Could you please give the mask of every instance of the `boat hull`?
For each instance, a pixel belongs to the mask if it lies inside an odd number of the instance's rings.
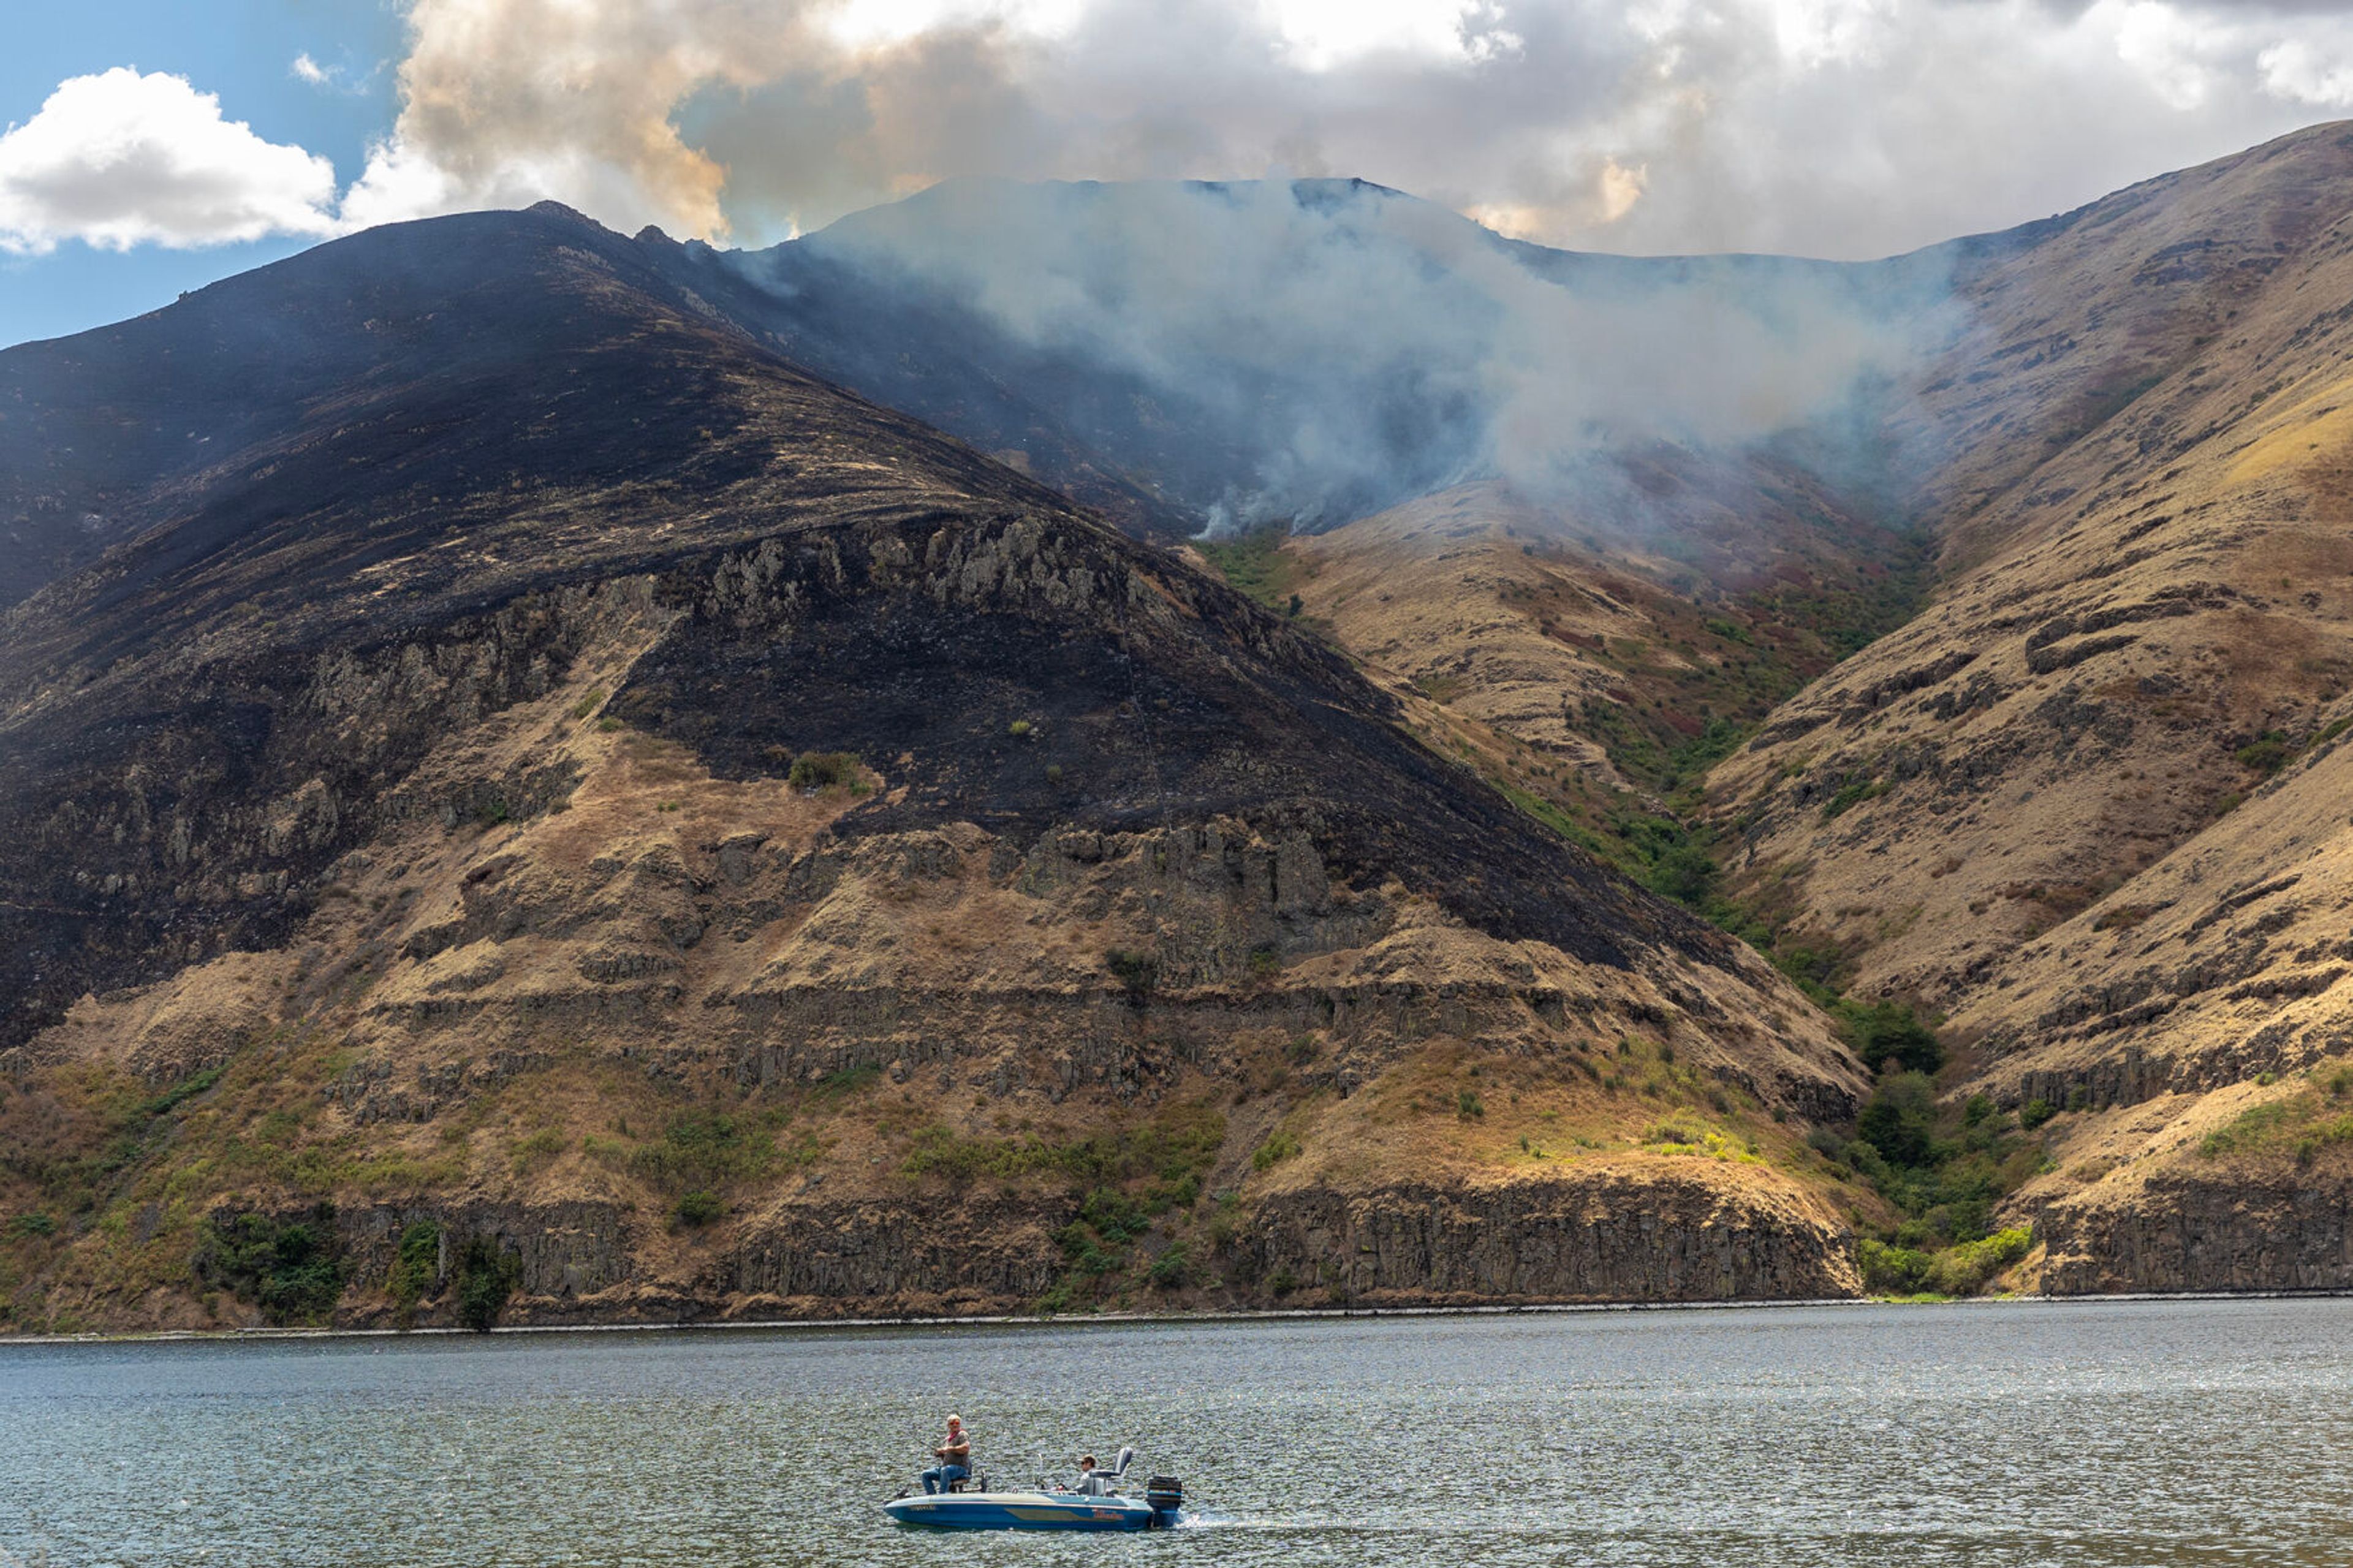
[[[978,1530],[1130,1531],[1148,1529],[1155,1523],[1155,1510],[1140,1499],[1045,1492],[987,1492],[905,1497],[884,1504],[885,1512],[900,1523],[934,1528]]]

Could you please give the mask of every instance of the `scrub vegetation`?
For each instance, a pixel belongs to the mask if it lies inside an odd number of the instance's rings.
[[[2299,1165],[2311,1165],[2325,1149],[2353,1144],[2353,1066],[2338,1065],[2311,1074],[2307,1088],[2250,1108],[2201,1139],[2197,1152],[2206,1161],[2286,1156]]]
[[[194,1267],[200,1280],[229,1289],[239,1300],[258,1306],[267,1322],[279,1326],[323,1322],[343,1293],[344,1277],[335,1237],[335,1209],[323,1202],[305,1216],[291,1219],[252,1211],[221,1215],[204,1223]]]
[[[1197,1100],[1166,1108],[1151,1119],[1111,1131],[1068,1139],[1025,1132],[1004,1136],[967,1136],[935,1123],[916,1128],[900,1168],[903,1177],[920,1183],[942,1182],[962,1189],[987,1179],[1008,1184],[1042,1182],[1064,1190],[1071,1216],[1055,1234],[1069,1269],[1038,1306],[1048,1312],[1082,1309],[1139,1283],[1172,1289],[1189,1278],[1189,1247],[1181,1236],[1148,1259],[1137,1257],[1137,1246],[1171,1219],[1182,1226],[1203,1197],[1203,1184],[1228,1135],[1225,1115],[1211,1100]]]

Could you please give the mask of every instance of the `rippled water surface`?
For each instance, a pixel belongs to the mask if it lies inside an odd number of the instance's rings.
[[[0,1347],[0,1563],[430,1564],[2343,1564],[2353,1561],[2353,1301],[2306,1300],[1810,1309],[922,1330],[731,1331]],[[912,1475],[948,1409],[970,1421],[985,1468],[1026,1484],[1046,1457],[1137,1444],[1138,1468],[1178,1472],[1202,1511],[1198,1524],[1145,1537],[948,1535],[892,1527],[876,1508]]]

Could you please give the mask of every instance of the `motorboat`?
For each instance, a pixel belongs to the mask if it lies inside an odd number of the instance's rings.
[[[1131,1531],[1171,1527],[1182,1521],[1183,1491],[1176,1477],[1152,1476],[1141,1496],[1124,1495],[1114,1485],[1133,1460],[1133,1449],[1122,1448],[1112,1469],[1098,1473],[1102,1491],[1064,1489],[1041,1479],[1036,1490],[995,1490],[983,1472],[955,1485],[961,1489],[939,1494],[908,1493],[883,1504],[884,1511],[899,1524],[948,1529],[993,1530]]]

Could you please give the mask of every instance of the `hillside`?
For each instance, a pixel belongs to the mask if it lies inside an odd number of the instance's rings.
[[[2348,525],[2353,130],[2331,125],[2014,230],[1855,268],[1754,258],[1627,260],[1538,251],[1362,184],[946,189],[754,258],[609,234],[559,207],[442,220],[343,240],[96,334],[0,353],[0,1293],[12,1326],[586,1320],[1059,1308],[1821,1295],[1982,1284],[2035,1231],[2020,1284],[2053,1291],[2352,1287],[2353,1046],[2344,1020]],[[1207,211],[1215,256],[1157,243]]]
[[[0,363],[77,430],[76,482],[116,499],[102,555],[77,571],[36,560],[0,631],[0,983],[7,995],[0,1114],[0,1300],[16,1330],[306,1321],[566,1321],[1202,1302],[1824,1295],[1854,1288],[1844,1230],[1858,1202],[1800,1134],[1851,1114],[1863,1079],[1810,1005],[1747,949],[1616,877],[1409,734],[1399,707],[1313,637],[997,463],[797,371],[669,280],[642,245],[548,207],[374,231],[219,286],[141,321]],[[138,374],[167,357],[205,391],[206,464],[100,431],[165,424],[189,386]]]
[[[1956,454],[1922,497],[1943,555],[1942,582],[1927,611],[1789,703],[1710,784],[1712,813],[1739,832],[1734,871],[1787,901],[1811,941],[1837,949],[1856,985],[1949,1005],[1989,982],[2011,946],[2099,902],[2209,825],[2327,727],[2348,684],[2345,458],[2333,418],[2344,376],[2353,132],[2328,128],[2125,193],[2011,244],[1985,246],[1961,283],[1979,327],[1928,374],[1919,416],[1946,432]]]
[[[1489,489],[1459,489],[1283,548],[1282,567],[1259,567],[1342,646],[1456,715],[1511,736],[1483,763],[1634,868],[1765,944],[1795,976],[1868,1003],[1889,998],[1946,1021],[1945,1142],[1963,1164],[1973,1137],[2012,1162],[2009,1175],[1971,1177],[1969,1205],[2015,1186],[2023,1152],[2050,1163],[2010,1201],[2053,1248],[2049,1289],[2343,1286],[2344,1122],[2316,1091],[2348,1051],[2338,985],[2330,781],[2348,720],[2346,386],[2353,132],[2334,125],[2121,193],[2073,214],[1887,265],[1950,275],[1959,324],[1885,402],[1886,446],[1912,466],[1893,514],[1932,552],[1921,613],[1898,627],[1901,581],[1856,569],[1903,559],[1858,516],[1810,536],[1766,504],[1740,508],[1753,557],[1802,586],[1736,566],[1693,579],[1672,561],[1580,535],[1575,515]],[[1810,647],[1795,605],[1868,646]],[[1961,1108],[1980,1094],[2005,1117],[1960,1126]],[[1937,1208],[1936,1181],[1887,1178]],[[1722,762],[1717,725],[1755,738]]]
[[[1926,612],[1792,701],[1710,780],[1710,809],[1736,834],[1733,879],[1858,992],[1915,997],[1947,1016],[1948,1102],[2008,1106],[2045,1148],[2044,1169],[2006,1199],[2010,1214],[2037,1225],[2044,1289],[2345,1289],[2353,1153],[2343,974],[2331,916],[2346,904],[2339,740],[2349,724],[2348,437],[2343,418],[2353,272],[2353,130],[2337,124],[2137,187],[2015,237],[1976,245],[1963,277],[1981,327],[1928,374],[1918,416],[1949,433],[1955,455],[1926,492],[1941,540],[1943,583]]]

